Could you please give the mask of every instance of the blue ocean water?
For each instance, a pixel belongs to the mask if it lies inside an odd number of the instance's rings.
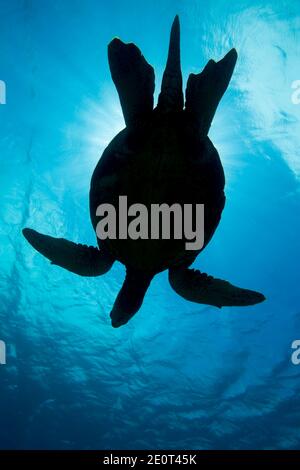
[[[6,83],[6,105],[0,105],[1,202],[0,207],[1,266],[0,279],[0,337],[7,345],[6,365],[0,365],[0,447],[12,449],[275,449],[300,448],[300,367],[291,362],[291,343],[300,337],[300,298],[299,279],[300,245],[300,185],[300,104],[294,103],[292,83],[300,79],[300,17],[298,0],[213,0],[98,1],[94,0],[0,0],[0,79]],[[232,47],[236,47],[239,57],[233,78],[215,117],[210,135],[221,156],[226,175],[227,204],[219,227],[211,243],[195,262],[195,267],[241,286],[261,291],[268,299],[262,304],[247,308],[224,308],[220,310],[183,301],[169,286],[166,272],[154,279],[140,312],[125,326],[116,330],[110,327],[109,313],[124,277],[124,267],[117,263],[105,277],[81,278],[50,264],[27,244],[20,232],[25,225],[43,232],[94,245],[95,238],[89,219],[88,197],[89,183],[93,169],[107,143],[124,125],[117,94],[111,81],[107,59],[107,45],[115,35],[127,42],[135,42],[156,71],[156,98],[165,64],[170,26],[176,13],[180,14],[182,37],[182,69],[185,83],[190,72],[198,73],[210,58],[219,59]]]

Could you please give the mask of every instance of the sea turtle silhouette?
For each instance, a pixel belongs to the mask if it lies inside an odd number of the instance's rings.
[[[180,62],[180,28],[178,15],[176,16],[171,31],[168,57],[157,106],[153,110],[154,71],[134,44],[124,44],[120,39],[113,39],[108,47],[108,57],[112,77],[118,92],[126,126],[111,142],[105,150],[93,173],[90,190],[90,217],[95,230],[100,218],[95,215],[99,204],[109,203],[115,206],[120,195],[126,195],[130,204],[138,202],[148,207],[155,203],[204,204],[205,211],[204,222],[205,235],[203,249],[211,239],[220,220],[225,201],[224,189],[225,179],[218,153],[207,135],[217,107],[230,81],[237,58],[236,49],[231,49],[220,62],[210,60],[200,74],[190,74],[187,84],[185,106],[182,89],[182,78]],[[189,267],[201,250],[189,251],[185,249],[185,240],[165,239],[114,239],[98,240],[99,249],[44,235],[25,227],[23,234],[30,244],[53,263],[81,276],[97,276],[107,273],[116,259],[126,266],[126,277],[110,314],[113,327],[118,327],[126,323],[140,309],[146,292],[154,275],[168,268],[170,286],[181,296],[188,301],[215,306],[247,306],[261,302],[266,298],[260,293],[238,287]]]

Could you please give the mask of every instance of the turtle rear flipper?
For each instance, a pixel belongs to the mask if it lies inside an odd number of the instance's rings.
[[[27,228],[23,229],[23,234],[27,241],[40,253],[51,261],[51,263],[59,266],[81,276],[98,276],[107,272],[111,267],[114,261],[114,259],[105,251],[92,247],[75,243],[62,238],[57,238],[42,234],[34,230]]]
[[[190,123],[195,125],[203,138],[207,135],[217,108],[219,103],[229,84],[237,59],[237,53],[235,49],[231,49],[218,63],[211,59],[200,74],[190,74],[187,82],[185,110],[190,117]]]
[[[112,326],[115,328],[119,327],[127,323],[141,307],[144,297],[154,275],[128,268],[127,271],[125,280],[121,289],[117,297],[110,315],[112,322]]]
[[[120,39],[116,38],[110,42],[108,49],[108,56],[111,75],[118,92],[125,121],[127,127],[133,126],[152,112],[153,108],[154,80],[154,71],[151,65],[148,64],[138,47],[131,43],[127,44],[123,43]]]
[[[264,295],[258,292],[237,287],[224,280],[214,278],[206,274],[196,270],[183,268],[174,268],[169,270],[169,281],[173,289],[181,296],[187,300],[198,303],[210,305],[218,307],[233,306],[248,306],[257,304],[265,300]]]

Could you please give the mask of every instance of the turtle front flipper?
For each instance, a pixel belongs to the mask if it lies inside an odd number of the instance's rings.
[[[147,62],[135,44],[126,44],[116,38],[111,41],[108,47],[108,56],[111,75],[118,92],[125,121],[127,127],[133,126],[152,112],[153,108],[154,80],[154,69]]]
[[[248,306],[257,304],[265,300],[264,295],[258,292],[237,287],[224,280],[214,278],[197,270],[184,268],[173,268],[169,270],[169,280],[170,284],[175,291],[177,293],[185,299],[193,302],[215,306],[220,308],[227,306]]]
[[[98,250],[97,248],[75,243],[62,238],[57,238],[42,234],[34,230],[27,228],[23,229],[23,234],[27,241],[40,253],[51,261],[51,263],[59,266],[69,271],[82,276],[98,276],[107,272],[111,267],[114,261],[110,254],[103,250]]]
[[[119,327],[125,324],[135,315],[142,305],[144,297],[153,277],[152,275],[139,271],[128,268],[126,273],[126,277],[122,287],[117,297],[110,315],[112,322],[112,326],[115,328]]]

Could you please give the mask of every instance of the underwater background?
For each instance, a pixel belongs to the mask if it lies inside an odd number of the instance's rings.
[[[192,0],[111,1],[81,0],[0,0],[0,79],[6,83],[6,104],[0,106],[0,260],[0,340],[5,341],[7,349],[6,365],[0,365],[0,448],[8,449],[300,449],[300,367],[291,362],[291,343],[300,337],[300,299],[299,276],[300,254],[300,106],[293,98],[293,82],[300,79],[300,19],[299,0],[258,1]],[[157,97],[166,60],[171,23],[178,12],[181,23],[181,48],[184,85],[190,72],[198,73],[211,57],[218,61],[231,47],[236,47],[239,57],[232,80],[213,121],[210,136],[220,154],[225,169],[227,203],[218,229],[211,243],[193,265],[215,276],[264,293],[268,300],[254,307],[218,309],[186,302],[169,287],[166,271],[155,277],[139,313],[123,328],[111,328],[109,313],[124,277],[124,267],[118,263],[102,278],[82,278],[54,266],[32,249],[22,236],[21,229],[28,226],[47,234],[95,245],[95,238],[89,218],[88,195],[91,174],[104,148],[124,124],[118,97],[110,76],[107,58],[107,45],[114,36],[136,43],[155,70]]]

